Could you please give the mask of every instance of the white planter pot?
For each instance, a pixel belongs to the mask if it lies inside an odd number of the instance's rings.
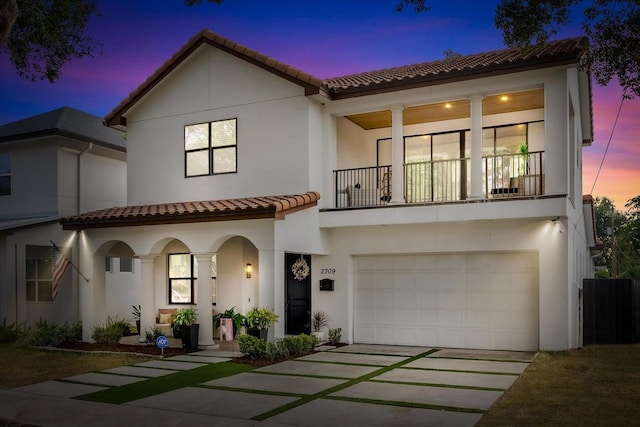
[[[313,331],[312,334],[316,336],[320,341],[324,341],[325,339],[325,332],[323,331],[317,331],[319,332]]]

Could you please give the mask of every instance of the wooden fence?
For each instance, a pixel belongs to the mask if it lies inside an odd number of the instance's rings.
[[[616,344],[640,342],[640,280],[622,279],[585,279],[583,283],[583,344]]]

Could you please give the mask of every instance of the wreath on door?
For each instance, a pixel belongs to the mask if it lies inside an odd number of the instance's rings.
[[[305,279],[305,278],[309,276],[310,269],[305,259],[301,257],[301,258],[296,261],[292,266],[292,272],[296,280],[301,281]]]

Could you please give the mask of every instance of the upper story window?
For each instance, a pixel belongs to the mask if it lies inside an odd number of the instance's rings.
[[[5,195],[11,195],[11,159],[10,154],[0,154],[0,196]]]
[[[231,173],[237,172],[237,119],[224,120],[185,126],[185,176],[189,177]]]

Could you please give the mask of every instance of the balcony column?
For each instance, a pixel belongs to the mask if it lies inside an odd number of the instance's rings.
[[[140,285],[139,290],[140,312],[140,322],[139,341],[144,342],[146,338],[145,331],[151,330],[155,327],[156,319],[155,290],[155,264],[156,256],[152,255],[138,255],[140,262]]]
[[[470,179],[471,184],[470,199],[480,199],[484,197],[483,186],[483,171],[482,148],[482,101],[485,96],[479,95],[474,95],[470,97],[471,105],[471,109],[470,113],[471,119],[471,138]]]
[[[198,348],[203,349],[211,349],[218,348],[213,339],[213,320],[212,297],[213,282],[212,281],[212,259],[213,253],[197,253],[195,256],[198,262],[197,281],[197,290],[198,300],[197,305],[199,329],[198,340]]]
[[[392,164],[391,185],[392,197],[390,201],[391,204],[405,204],[404,193],[404,150],[403,127],[403,115],[404,105],[395,105],[391,107],[392,117]]]

